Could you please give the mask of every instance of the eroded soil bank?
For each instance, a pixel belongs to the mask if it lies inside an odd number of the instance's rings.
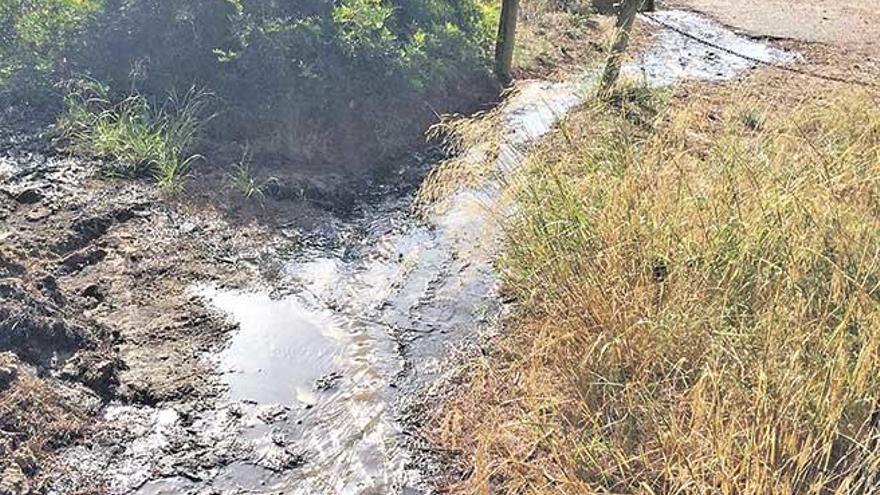
[[[374,176],[352,179],[330,175],[309,178],[289,177],[279,180],[261,201],[247,200],[229,188],[222,172],[201,176],[185,195],[167,196],[149,183],[98,177],[98,163],[58,153],[51,130],[44,123],[25,120],[28,109],[6,109],[0,123],[0,365],[0,467],[3,493],[106,493],[109,474],[103,472],[114,452],[138,434],[132,421],[113,423],[108,403],[140,412],[140,407],[174,403],[176,419],[210,407],[226,388],[209,356],[222,351],[239,323],[228,319],[192,288],[208,286],[231,288],[266,286],[279,277],[289,253],[333,249],[346,238],[357,239],[357,225],[342,226],[353,213],[354,201],[369,205],[376,197],[399,196],[415,186],[433,149],[418,150],[403,158],[392,176],[383,171]],[[168,471],[154,471],[154,464],[134,459],[130,469],[121,469],[128,490]],[[88,454],[56,456],[71,444],[87,452],[98,448],[108,456],[90,465],[94,472],[83,469]],[[188,470],[188,463],[205,463],[198,448],[186,448],[169,473]],[[141,420],[162,422],[169,416],[145,411]]]
[[[0,351],[0,400],[0,450],[3,454],[3,483],[8,492],[89,493],[413,493],[430,491],[431,455],[418,449],[419,397],[444,370],[447,348],[492,325],[502,310],[492,266],[496,235],[492,218],[499,188],[493,180],[455,193],[443,208],[427,216],[412,215],[413,190],[441,157],[435,150],[420,150],[385,168],[384,176],[327,186],[292,181],[262,207],[233,200],[218,201],[219,179],[211,177],[185,197],[166,198],[147,184],[95,178],[93,164],[54,153],[48,138],[10,111],[4,118],[0,160]],[[497,157],[491,176],[517,166],[530,145],[588,93],[593,77],[588,70],[562,83],[526,82],[500,111],[499,149],[488,143],[467,152],[476,161]],[[755,64],[660,30],[649,47],[634,58],[627,72],[659,86],[684,79],[723,80],[750,69]],[[794,63],[795,55],[737,35],[698,15],[665,11],[659,18],[751,56],[776,63]]]

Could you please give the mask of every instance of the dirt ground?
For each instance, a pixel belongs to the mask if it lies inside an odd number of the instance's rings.
[[[222,346],[231,325],[186,291],[200,283],[234,287],[273,277],[268,253],[295,249],[311,242],[301,232],[313,232],[332,215],[321,203],[344,207],[345,201],[312,183],[307,187],[293,180],[277,183],[273,192],[278,198],[244,199],[225,189],[223,172],[201,174],[187,193],[169,198],[148,181],[116,180],[98,177],[98,162],[59,153],[44,123],[23,122],[23,109],[6,109],[0,116],[0,494],[42,492],[43,481],[52,477],[51,452],[89,434],[102,405],[109,401],[152,404],[184,398],[195,406],[216,396],[217,380],[202,356]]]
[[[808,42],[821,43],[858,52],[875,60],[880,56],[880,0],[860,0],[856,1],[828,0],[672,0],[665,2],[665,6],[691,9],[711,15],[721,22],[755,36],[793,39]]]

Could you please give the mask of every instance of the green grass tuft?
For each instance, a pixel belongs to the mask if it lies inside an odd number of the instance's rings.
[[[210,117],[206,115],[207,95],[193,88],[182,96],[172,92],[161,106],[152,105],[144,95],[133,93],[118,102],[109,97],[108,87],[91,80],[78,80],[69,84],[65,100],[66,111],[57,123],[62,135],[69,140],[74,151],[90,154],[107,160],[103,172],[110,176],[133,178],[152,176],[164,190],[177,191],[182,189],[194,163],[203,157],[191,152],[202,126]]]
[[[251,156],[248,148],[243,151],[241,160],[231,166],[230,171],[227,175],[228,184],[233,190],[238,192],[247,200],[255,199],[263,206],[267,190],[273,185],[278,184],[278,179],[274,177],[270,177],[265,179],[259,179],[253,172],[251,168]]]

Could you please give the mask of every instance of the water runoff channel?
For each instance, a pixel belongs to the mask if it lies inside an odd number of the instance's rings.
[[[314,494],[385,494],[430,492],[415,452],[408,448],[400,418],[402,404],[443,372],[444,349],[495,323],[502,310],[492,263],[498,238],[491,212],[500,192],[498,179],[454,193],[445,210],[419,220],[410,215],[413,198],[397,198],[370,208],[356,221],[368,235],[354,250],[331,250],[284,260],[283,290],[247,292],[195,286],[192,290],[239,325],[223,352],[206,357],[216,365],[229,392],[211,410],[183,413],[171,406],[110,405],[103,413],[105,421],[128,429],[131,439],[103,455],[100,475],[114,494],[255,493]],[[503,106],[503,138],[495,169],[499,178],[520,166],[530,146],[589,94],[596,79],[592,72],[568,82],[524,81]],[[732,79],[755,66],[755,62],[697,42],[661,26],[651,44],[623,72],[658,87],[684,80],[720,81]],[[686,11],[664,11],[651,14],[654,19],[751,59],[777,64],[797,62],[798,56],[735,33],[708,18]]]

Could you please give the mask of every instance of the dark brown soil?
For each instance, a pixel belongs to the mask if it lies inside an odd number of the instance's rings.
[[[272,276],[272,266],[262,261],[270,251],[295,249],[308,242],[301,233],[334,216],[323,205],[339,203],[331,188],[340,186],[337,178],[328,177],[326,190],[319,182],[308,183],[308,193],[246,199],[225,184],[226,166],[207,173],[205,168],[191,180],[189,192],[168,197],[147,181],[115,180],[98,177],[99,162],[57,154],[42,126],[18,122],[9,111],[0,122],[0,378],[0,494],[38,492],[52,473],[52,453],[100,427],[96,414],[108,400],[153,404],[185,398],[189,402],[210,401],[218,391],[217,381],[202,356],[222,346],[231,324],[207,309],[187,291],[199,284],[234,286]]]

